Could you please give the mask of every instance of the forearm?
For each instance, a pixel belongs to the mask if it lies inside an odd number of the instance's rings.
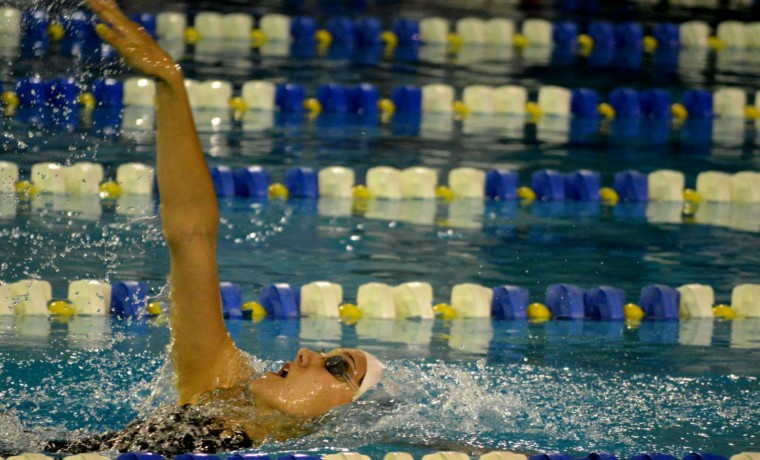
[[[204,235],[215,240],[218,229],[219,215],[217,201],[213,185],[196,131],[184,84],[182,73],[178,71],[170,77],[157,82],[157,170],[164,232],[170,245],[177,241],[182,241],[192,236]]]

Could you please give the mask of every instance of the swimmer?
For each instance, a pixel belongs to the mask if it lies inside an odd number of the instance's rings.
[[[146,419],[131,423],[124,430],[73,441],[50,443],[47,450],[73,453],[93,450],[150,451],[171,455],[192,451],[209,452],[247,448],[271,438],[280,439],[302,433],[306,422],[338,406],[355,401],[380,380],[385,365],[369,353],[356,349],[337,349],[327,353],[302,349],[276,372],[256,375],[248,356],[236,347],[228,333],[222,316],[216,249],[219,221],[217,198],[195,127],[180,67],[145,31],[126,17],[112,0],[86,0],[103,23],[96,27],[97,33],[115,48],[132,68],[156,80],[157,142],[157,175],[160,192],[163,231],[170,253],[171,344],[178,396],[178,406],[163,409]]]

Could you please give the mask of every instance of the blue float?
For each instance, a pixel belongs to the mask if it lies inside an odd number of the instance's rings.
[[[318,87],[317,92],[317,97],[322,107],[322,112],[326,114],[346,114],[349,110],[349,105],[347,89],[344,85],[338,84],[323,84]]]
[[[574,46],[577,40],[578,34],[578,26],[575,22],[569,21],[562,21],[553,23],[553,40],[556,45],[561,47],[568,46]]]
[[[381,22],[376,17],[367,17],[359,19],[355,22],[355,37],[356,45],[361,48],[378,46],[382,44],[382,37],[383,27]]]
[[[642,454],[635,455],[629,460],[678,460],[677,457],[671,455],[659,453],[644,453]]]
[[[349,89],[348,94],[349,111],[354,114],[364,116],[372,116],[380,114],[378,104],[380,97],[378,88],[374,85],[365,83],[356,86]]]
[[[97,107],[119,108],[123,106],[123,97],[124,91],[123,82],[119,80],[111,78],[97,79],[93,84],[93,95],[96,101]]]
[[[18,80],[15,90],[19,100],[20,108],[37,107],[43,107],[47,101],[47,86],[41,78],[37,77],[29,77]]]
[[[658,49],[664,48],[667,49],[678,49],[680,46],[680,37],[678,24],[667,22],[655,23],[652,28],[652,35],[656,40]]]
[[[129,281],[123,281],[112,284],[111,303],[110,309],[112,314],[117,316],[136,317],[140,317],[145,315],[147,311],[147,299],[149,292],[149,286],[147,282]]]
[[[354,45],[356,37],[356,28],[354,23],[350,18],[344,17],[334,17],[329,19],[326,25],[326,29],[330,34],[332,38],[332,44],[347,47],[351,47]]]
[[[703,90],[687,90],[683,95],[682,102],[688,113],[688,117],[691,119],[713,119],[713,96],[712,92]]]
[[[222,305],[222,309],[224,317],[229,318],[240,318],[243,316],[242,311],[242,290],[240,285],[236,283],[226,282],[220,282],[220,290]]]
[[[412,115],[421,116],[422,110],[422,90],[417,86],[411,85],[397,86],[393,89],[391,97],[396,109],[395,113],[401,115]]]
[[[22,48],[24,52],[37,56],[43,55],[49,47],[48,20],[47,15],[45,11],[36,10],[34,11],[23,11],[21,18]]]
[[[599,192],[601,182],[600,173],[589,170],[578,170],[565,175],[565,197],[570,200],[584,202],[592,202],[600,200]]]
[[[321,457],[317,455],[297,454],[294,454],[290,455],[284,455],[277,458],[277,460],[321,460]]]
[[[181,454],[173,457],[174,460],[221,460],[218,456],[210,454],[198,453],[184,453],[186,454]]]
[[[64,35],[63,40],[73,43],[82,43],[93,40],[96,36],[94,29],[92,16],[86,12],[80,11],[75,11],[62,18],[62,23],[64,30]]]
[[[639,305],[645,313],[646,317],[650,319],[673,320],[677,320],[679,316],[679,310],[680,294],[677,290],[665,285],[649,285],[642,288],[639,301]]]
[[[214,166],[210,168],[210,172],[216,195],[219,197],[234,197],[236,189],[232,170],[227,166]]]
[[[640,96],[642,115],[654,119],[670,119],[672,116],[671,109],[672,101],[670,95],[667,91],[660,89],[650,89],[642,92]]]
[[[590,289],[586,291],[584,295],[585,312],[586,318],[608,321],[618,321],[624,319],[625,294],[623,290],[608,286],[602,286]]]
[[[550,310],[554,318],[563,319],[582,319],[585,317],[584,296],[584,290],[577,286],[569,284],[553,284],[548,287],[546,293],[546,305]]]
[[[565,188],[564,177],[559,171],[547,169],[534,172],[531,178],[531,187],[540,201],[560,201],[565,199]]]
[[[575,117],[586,118],[599,118],[599,113],[598,109],[599,103],[599,96],[598,92],[592,89],[584,88],[580,88],[572,90],[571,105],[571,112]]]
[[[632,170],[625,170],[615,174],[614,179],[613,188],[618,195],[620,201],[626,203],[639,203],[648,201],[648,176],[638,171]]]
[[[291,114],[300,114],[304,113],[304,102],[305,96],[304,89],[300,85],[289,83],[279,84],[276,86],[275,97],[275,104],[280,112]]]
[[[287,283],[277,283],[262,288],[259,299],[261,304],[267,312],[268,316],[279,319],[288,318],[296,318],[300,317],[300,290],[296,289]]]
[[[286,173],[285,185],[288,190],[291,197],[304,198],[318,198],[318,180],[316,171],[311,168],[303,167],[290,168]]]
[[[301,44],[316,43],[316,35],[317,27],[315,19],[311,17],[299,16],[291,18],[290,31],[292,39]]]
[[[229,460],[272,460],[268,455],[261,453],[239,453],[226,458]]]
[[[256,198],[267,198],[269,186],[271,181],[269,173],[263,168],[259,166],[249,166],[244,168],[240,168],[233,171],[233,177],[236,195],[241,197]]]
[[[559,453],[541,453],[543,454],[538,454],[530,456],[527,460],[576,460],[571,456]]]
[[[631,118],[637,118],[641,117],[641,101],[637,90],[630,88],[617,88],[610,93],[609,97],[610,105],[614,108],[615,112],[616,118],[622,118],[626,119]]]
[[[78,99],[80,91],[76,81],[71,77],[66,78],[59,78],[46,82],[47,86],[47,101],[52,107],[60,109],[63,108],[69,109],[78,107]]]
[[[393,21],[391,28],[392,32],[398,37],[398,45],[402,47],[411,46],[416,44],[420,41],[419,33],[420,33],[418,21],[410,19],[400,18]]]
[[[609,22],[599,21],[589,23],[587,34],[593,39],[594,44],[594,48],[600,47],[603,48],[612,48],[615,44],[615,33],[613,24]]]
[[[115,460],[165,460],[163,456],[159,454],[150,452],[132,452],[128,453],[124,453],[117,456]]]
[[[485,195],[490,198],[500,200],[517,200],[517,191],[519,180],[517,172],[508,170],[493,170],[488,172],[486,176]]]
[[[528,289],[518,286],[504,285],[493,288],[493,296],[491,312],[493,318],[516,319],[525,319],[527,316],[527,308],[529,301],[529,293]]]
[[[149,35],[155,39],[158,36],[156,31],[157,27],[156,17],[154,14],[148,13],[142,12],[144,13],[137,13],[130,15],[130,19],[134,22],[140,25]]]
[[[615,44],[618,48],[622,48],[629,50],[641,49],[643,46],[643,28],[641,24],[636,22],[618,23],[614,28]]]
[[[579,458],[575,460],[618,460],[618,457],[613,454],[606,452],[601,452],[599,453],[591,453],[585,457]]]

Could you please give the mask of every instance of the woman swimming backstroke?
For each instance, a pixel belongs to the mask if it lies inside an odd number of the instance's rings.
[[[170,285],[172,350],[178,395],[178,406],[162,412],[151,419],[133,422],[124,430],[73,442],[51,444],[50,450],[80,451],[89,449],[152,450],[173,454],[188,450],[210,451],[248,447],[269,437],[281,438],[290,434],[295,423],[321,415],[334,407],[354,401],[380,380],[384,365],[369,353],[356,349],[337,349],[327,353],[301,349],[294,360],[283,365],[279,371],[257,376],[251,366],[249,357],[235,346],[227,331],[222,314],[216,253],[219,213],[215,192],[196,131],[180,67],[142,28],[128,19],[112,0],[86,0],[89,6],[103,22],[96,26],[97,34],[113,46],[132,68],[156,79],[157,143],[157,175],[161,198],[162,229],[170,250]],[[164,420],[174,427],[162,426]]]

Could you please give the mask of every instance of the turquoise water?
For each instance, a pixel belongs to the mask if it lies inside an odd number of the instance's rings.
[[[420,453],[443,449],[587,452],[607,450],[625,456],[648,450],[682,455],[696,449],[725,454],[760,449],[760,325],[756,320],[648,322],[636,326],[619,323],[556,321],[539,324],[503,321],[360,321],[356,324],[306,319],[299,321],[228,321],[228,327],[240,347],[275,367],[302,347],[357,346],[371,350],[391,363],[387,381],[368,401],[339,409],[306,438],[262,446],[265,452],[357,450],[376,456],[396,449]],[[681,204],[620,205],[614,208],[566,203],[512,203],[476,201],[372,203],[366,210],[338,200],[269,202],[235,199],[221,201],[222,221],[219,248],[221,279],[242,284],[245,299],[255,299],[260,287],[280,281],[300,285],[320,279],[342,284],[346,301],[355,301],[357,287],[367,282],[399,283],[418,280],[432,283],[435,302],[447,302],[453,285],[468,282],[491,286],[514,283],[529,288],[532,300],[541,300],[547,285],[563,281],[587,288],[606,284],[622,288],[631,302],[646,284],[706,283],[715,289],[716,302],[729,303],[732,286],[760,279],[760,210],[757,206],[701,205],[693,219],[681,217]],[[603,185],[610,185],[615,172],[631,168],[647,172],[666,168],[685,172],[689,188],[700,171],[760,171],[755,125],[748,122],[746,134],[717,136],[713,145],[695,145],[675,129],[666,145],[654,147],[614,139],[612,123],[602,123],[599,135],[584,144],[542,141],[535,126],[522,127],[517,134],[492,131],[473,134],[461,122],[433,124],[418,136],[401,135],[388,126],[336,128],[323,120],[301,126],[254,132],[235,122],[213,132],[202,126],[201,139],[210,165],[265,165],[279,182],[289,167],[343,165],[353,168],[360,183],[368,169],[377,165],[435,167],[443,184],[449,170],[460,166],[515,169],[525,185],[533,171],[552,167],[566,172],[583,168],[601,171]],[[19,448],[39,449],[39,440],[79,430],[96,431],[116,428],[172,398],[171,373],[165,366],[168,329],[163,320],[127,321],[80,317],[66,321],[30,317],[0,318],[0,440]],[[501,62],[403,62],[387,59],[374,66],[321,58],[309,60],[230,56],[213,64],[188,53],[182,64],[191,79],[225,78],[238,86],[247,79],[265,78],[304,84],[311,96],[318,84],[374,82],[386,96],[394,85],[448,82],[460,89],[468,84],[521,84],[535,92],[540,85],[589,86],[604,93],[618,86],[664,87],[676,96],[687,89],[737,85],[752,93],[759,88],[756,52],[684,55],[676,67],[667,69],[646,57],[639,69],[598,68],[581,58],[562,63],[538,63],[518,57]],[[150,281],[154,298],[163,299],[169,258],[153,201],[143,203],[148,211],[143,217],[119,215],[114,203],[68,197],[49,197],[28,202],[0,197],[0,281],[39,277],[52,282],[55,298],[64,297],[69,281],[85,278]],[[17,162],[25,176],[36,161],[98,161],[112,177],[118,164],[134,161],[155,164],[152,132],[105,138],[84,124],[71,132],[52,125],[37,127],[6,117],[0,118],[0,160]],[[53,55],[48,59],[9,58],[1,77],[4,83],[36,72],[47,78],[74,74],[86,82],[103,75],[128,76],[116,65],[103,66]]]

